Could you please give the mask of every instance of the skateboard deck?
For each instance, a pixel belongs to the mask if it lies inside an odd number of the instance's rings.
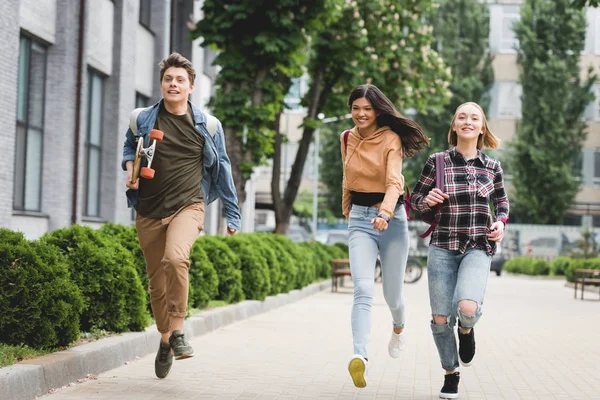
[[[143,137],[138,137],[133,170],[131,183],[135,183],[138,178],[141,177],[145,179],[152,179],[155,174],[155,170],[151,168],[151,166],[154,156],[156,150],[157,142],[162,141],[164,137],[164,133],[156,129],[152,129],[149,136],[151,143],[149,147],[145,148],[143,146]],[[146,167],[141,166],[143,158],[148,162]]]

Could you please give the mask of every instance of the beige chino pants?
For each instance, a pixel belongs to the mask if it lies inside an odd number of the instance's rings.
[[[188,292],[189,286],[188,275],[190,263],[189,256],[191,248],[203,227],[205,210],[204,203],[194,203],[182,208],[172,215],[162,219],[156,219],[144,218],[138,214],[136,218],[136,225],[139,243],[146,262],[146,268],[149,278],[149,286],[151,305],[158,331],[165,334],[171,330],[170,317],[183,317],[187,315]]]

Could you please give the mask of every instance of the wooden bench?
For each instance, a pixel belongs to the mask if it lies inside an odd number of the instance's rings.
[[[574,271],[574,298],[577,298],[577,289],[579,282],[581,285],[581,299],[584,300],[584,293],[585,285],[592,285],[599,286],[599,295],[600,293],[600,270],[586,269],[578,269]]]
[[[350,264],[348,259],[333,259],[332,262],[332,268],[331,272],[332,280],[332,284],[331,288],[332,292],[336,292],[339,286],[343,287],[344,283],[344,276],[351,276]]]

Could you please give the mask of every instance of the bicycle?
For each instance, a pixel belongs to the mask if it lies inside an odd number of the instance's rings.
[[[423,267],[421,263],[417,258],[409,256],[407,261],[405,274],[404,279],[404,283],[414,283],[418,281],[422,277],[423,271]],[[381,273],[381,264],[380,259],[378,254],[375,269],[375,282],[381,282],[382,278]]]

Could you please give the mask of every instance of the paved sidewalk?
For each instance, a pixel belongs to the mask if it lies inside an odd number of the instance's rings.
[[[407,347],[400,359],[391,359],[386,352],[391,328],[389,313],[378,283],[373,308],[373,326],[370,349],[370,370],[367,389],[354,388],[346,368],[352,353],[350,314],[352,299],[351,288],[347,287],[336,293],[324,291],[299,301],[230,325],[192,340],[197,356],[191,359],[176,361],[168,378],[160,381],[154,375],[154,354],[102,374],[98,378],[41,398],[46,400],[202,399],[436,399],[444,377],[429,327],[429,309],[426,275],[418,283],[405,286],[407,303]],[[591,292],[585,301],[573,299],[573,290],[564,286],[564,280],[540,279],[493,275],[490,279],[483,316],[476,328],[478,353],[473,367],[461,369],[460,399],[600,399],[600,300]]]

